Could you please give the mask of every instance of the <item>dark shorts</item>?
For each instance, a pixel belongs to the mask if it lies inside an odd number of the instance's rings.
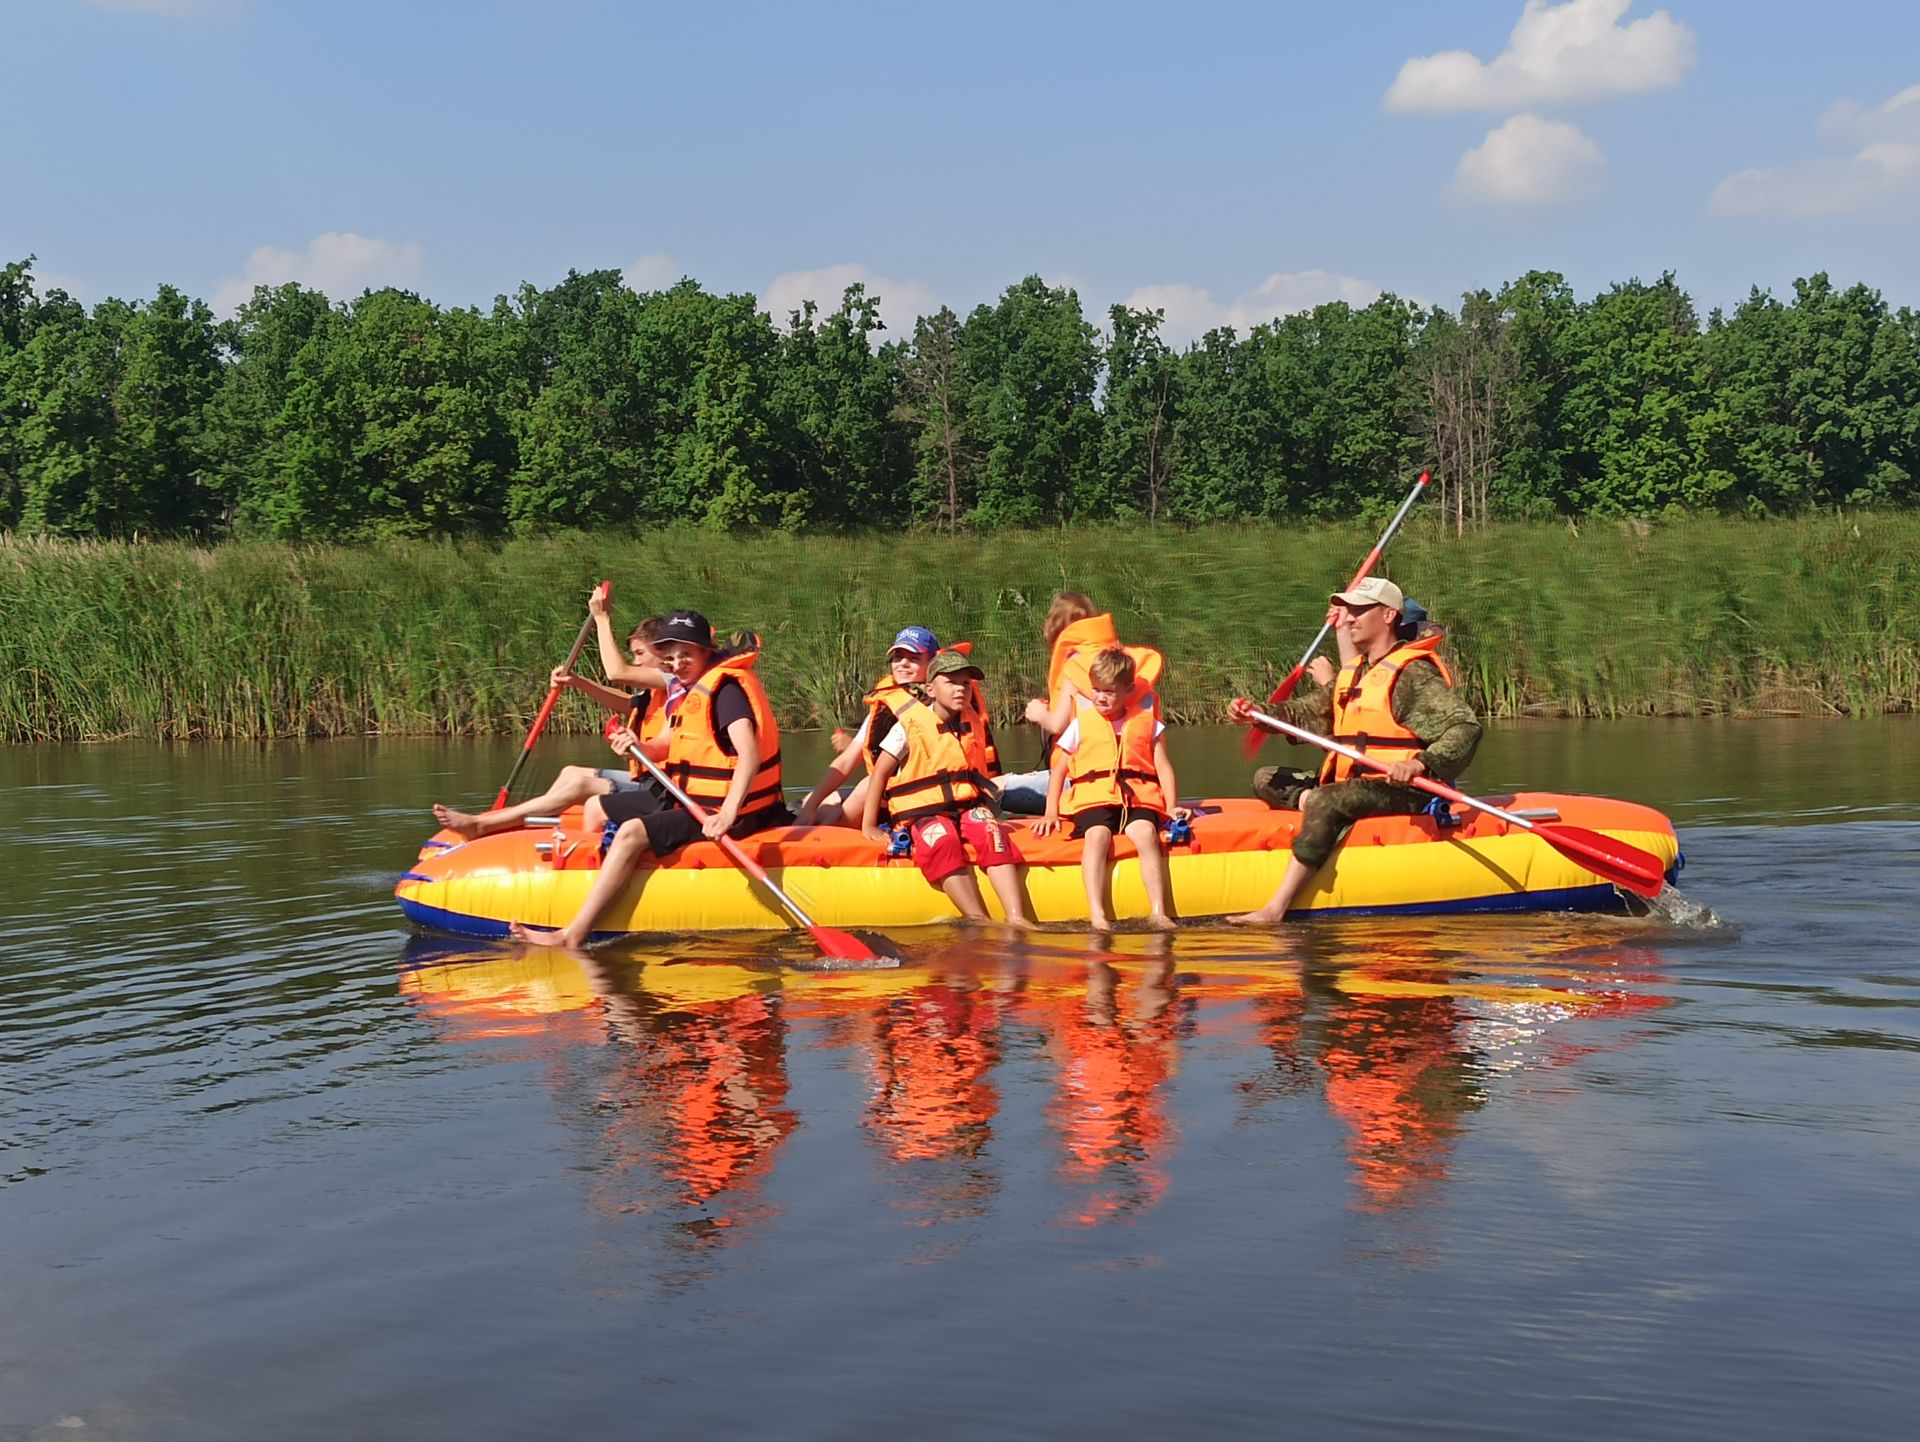
[[[601,808],[609,822],[618,823],[638,819],[646,831],[650,850],[657,856],[666,856],[702,836],[701,823],[655,784],[650,782],[629,790],[616,791],[601,798]],[[735,841],[775,826],[792,824],[792,813],[783,803],[740,819],[728,833]]]
[[[1142,809],[1125,810],[1117,806],[1089,808],[1066,818],[1072,829],[1072,835],[1077,838],[1083,837],[1093,828],[1104,827],[1116,833],[1122,833],[1126,825],[1143,820],[1151,822],[1156,831],[1164,830],[1169,818],[1159,813]]]

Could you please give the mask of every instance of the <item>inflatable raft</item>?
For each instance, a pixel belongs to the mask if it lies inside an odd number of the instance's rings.
[[[1622,910],[1624,903],[1611,883],[1540,839],[1503,821],[1465,811],[1451,825],[1431,815],[1374,819],[1357,824],[1295,904],[1295,913],[1424,914],[1512,911]],[[576,914],[600,865],[601,837],[582,830],[575,811],[553,826],[517,829],[473,840],[445,831],[428,840],[395,889],[402,911],[417,925],[468,936],[503,937],[510,922],[558,928]],[[819,924],[836,927],[910,927],[951,921],[958,913],[908,858],[890,858],[859,832],[843,827],[786,827],[767,831],[740,843]],[[1190,842],[1169,849],[1175,911],[1188,920],[1251,909],[1266,901],[1278,884],[1301,817],[1246,797],[1198,802]],[[663,860],[648,857],[603,916],[597,935],[789,929],[790,919],[712,843],[703,840]],[[1671,874],[1680,859],[1677,840],[1668,818],[1647,807],[1603,798],[1531,792],[1486,799],[1535,821],[1549,819],[1596,831],[1654,854]],[[1087,919],[1078,843],[1063,837],[1041,838],[1017,830],[1028,900],[1038,921],[1064,923]],[[1117,921],[1145,917],[1146,902],[1132,845],[1116,837],[1111,901]],[[996,899],[982,877],[986,905],[998,915]]]

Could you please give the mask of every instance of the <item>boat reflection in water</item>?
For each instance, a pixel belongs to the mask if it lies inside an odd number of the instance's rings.
[[[792,1103],[793,1068],[805,1066],[811,1127],[857,1131],[894,1205],[930,1227],[989,1217],[1015,1176],[1050,1175],[1056,1224],[1088,1227],[1139,1216],[1170,1195],[1183,1124],[1230,1096],[1243,1123],[1314,1110],[1333,1119],[1360,1208],[1385,1211],[1420,1205],[1445,1184],[1456,1147],[1478,1110],[1505,1087],[1551,1105],[1550,1071],[1603,1046],[1631,1044],[1632,1028],[1583,1025],[1664,1005],[1659,978],[1631,923],[1543,917],[1522,923],[1377,921],[1298,926],[1275,939],[1197,928],[1171,936],[922,932],[898,937],[899,969],[835,973],[786,967],[764,937],[711,936],[577,957],[554,950],[415,938],[404,954],[400,985],[445,1040],[541,1061],[568,1127],[588,1135],[592,1205],[614,1213],[665,1212],[688,1239],[707,1244],[777,1214],[766,1187],[802,1118]],[[1252,1132],[1236,1139],[1258,1154],[1275,1140]]]

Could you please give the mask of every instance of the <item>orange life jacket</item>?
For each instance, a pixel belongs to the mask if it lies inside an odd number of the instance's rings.
[[[1157,686],[1165,665],[1163,654],[1153,647],[1121,645],[1109,612],[1071,623],[1060,632],[1053,643],[1048,672],[1048,705],[1054,704],[1064,683],[1072,686],[1082,697],[1091,695],[1093,688],[1089,673],[1093,661],[1102,651],[1117,648],[1126,652],[1136,663],[1135,683],[1125,699],[1129,709],[1150,699],[1152,712],[1158,716]]]
[[[894,682],[890,673],[878,680],[872,690],[862,698],[869,711],[867,735],[863,750],[867,768],[870,773],[878,759],[885,732],[881,724],[883,708],[897,717],[901,704],[917,702],[911,692]],[[981,682],[969,680],[965,718],[984,740],[986,775],[997,776],[1002,772]],[[971,642],[957,642],[948,649],[970,656]]]
[[[1080,741],[1068,760],[1067,792],[1063,808],[1068,816],[1099,807],[1121,807],[1128,811],[1143,810],[1166,814],[1168,805],[1154,764],[1156,718],[1150,710],[1137,708],[1125,713],[1118,729],[1091,704],[1080,702],[1077,712]]]
[[[641,703],[630,708],[627,720],[628,729],[633,731],[643,747],[658,739],[666,730],[670,718],[667,705],[668,693],[664,691],[654,692],[649,689]],[[630,756],[627,760],[630,778],[638,779],[644,774],[644,768],[638,758]]]
[[[1419,737],[1394,718],[1391,704],[1394,687],[1407,666],[1422,659],[1434,665],[1450,687],[1455,684],[1453,675],[1437,651],[1443,635],[1437,632],[1399,645],[1360,674],[1363,657],[1357,657],[1342,668],[1334,681],[1333,740],[1390,762],[1407,758],[1425,747],[1433,739]],[[1363,769],[1344,757],[1328,752],[1319,777],[1321,784],[1346,780]]]
[[[896,822],[965,809],[979,802],[991,788],[985,768],[985,739],[964,713],[946,723],[939,720],[932,707],[916,700],[895,712],[909,740],[898,768],[887,780],[884,799],[889,816]]]
[[[758,655],[757,651],[721,658],[688,688],[668,723],[669,746],[663,770],[695,801],[712,811],[723,804],[736,767],[736,758],[722,749],[713,723],[713,699],[723,681],[737,680],[748,699],[763,756],[738,813],[743,817],[777,806],[783,801],[779,731],[768,697],[753,669]]]

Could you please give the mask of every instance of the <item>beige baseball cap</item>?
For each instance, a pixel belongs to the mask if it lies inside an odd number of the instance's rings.
[[[1354,606],[1381,605],[1398,613],[1404,610],[1405,602],[1402,590],[1391,581],[1378,577],[1367,577],[1355,585],[1330,597],[1330,601]]]

